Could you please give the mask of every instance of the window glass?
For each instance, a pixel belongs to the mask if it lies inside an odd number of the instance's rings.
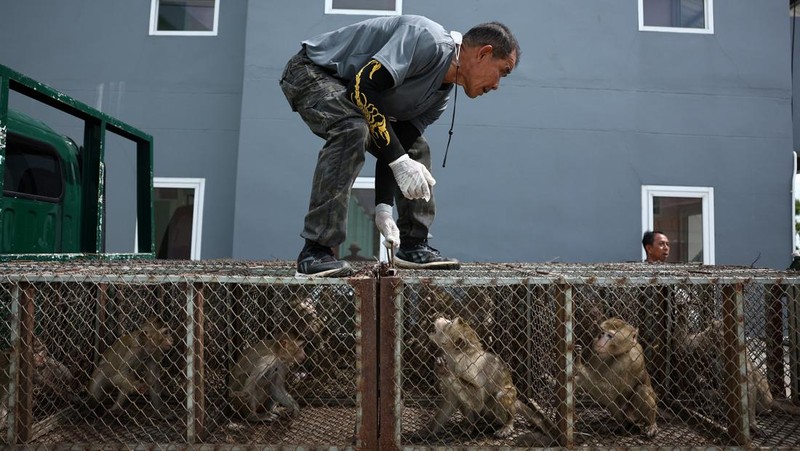
[[[382,244],[384,238],[377,229],[374,221],[375,199],[375,180],[373,176],[363,177],[359,176],[353,185],[349,202],[347,232],[346,241],[334,250],[338,258],[350,261],[379,261],[384,262],[388,261],[388,254],[386,249]]]
[[[375,15],[398,15],[402,13],[402,0],[326,0],[325,9],[325,14],[352,14]]]
[[[205,179],[201,178],[186,178],[154,177],[153,210],[156,258],[171,259],[186,259],[197,260],[201,259]],[[138,243],[138,237],[135,237],[134,243]],[[134,252],[140,252],[137,247]]]
[[[154,188],[154,199],[156,243],[156,257],[162,259],[191,259],[191,253],[194,201],[194,189],[162,187],[163,188]]]
[[[714,264],[714,232],[713,187],[694,187],[643,185],[642,190],[643,219],[642,224],[643,232],[647,230],[657,230],[665,233],[670,242],[670,253],[667,262],[693,262],[707,264]]]
[[[218,14],[217,7],[217,0],[153,0],[151,15],[151,34],[216,34],[216,27]]]
[[[351,192],[348,214],[347,239],[338,247],[338,255],[340,259],[351,261],[378,261],[381,256],[380,234],[376,228],[374,220],[375,200],[373,187],[354,188]]]
[[[654,196],[653,201],[653,230],[659,230],[665,233],[670,241],[670,254],[668,258],[668,262],[703,262],[702,200],[697,198],[667,197]]]
[[[41,200],[56,202],[60,199],[63,189],[63,178],[61,174],[59,161],[53,150],[43,144],[30,142],[10,134],[7,145],[4,169],[4,192],[11,194],[20,194],[26,196],[35,196]]]
[[[711,32],[712,9],[711,5],[713,0],[640,0],[640,29],[671,31],[706,32]]]

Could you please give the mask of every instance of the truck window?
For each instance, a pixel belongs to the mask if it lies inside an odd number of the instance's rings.
[[[63,192],[63,180],[59,161],[55,149],[44,143],[32,140],[13,134],[9,134],[7,143],[4,170],[4,184],[3,191],[4,195],[25,198],[29,198],[49,202],[59,202]]]

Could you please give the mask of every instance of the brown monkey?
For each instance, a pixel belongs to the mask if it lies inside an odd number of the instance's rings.
[[[533,424],[551,438],[556,428],[546,416],[522,403],[517,397],[517,390],[513,383],[510,368],[501,358],[491,352],[485,351],[476,333],[465,321],[458,317],[452,320],[441,317],[434,320],[434,331],[429,337],[442,350],[443,354],[436,368],[443,400],[437,411],[432,427],[427,434],[433,435],[438,434],[453,414],[459,409],[473,426],[483,423],[498,427],[495,433],[496,437],[507,437],[514,432],[514,417],[517,412],[521,413]]]
[[[52,357],[48,352],[43,342],[38,337],[34,337],[34,350],[33,359],[35,372],[34,373],[34,384],[39,387],[49,396],[54,396],[61,399],[73,398],[77,396],[75,393],[78,382],[76,377],[70,369],[63,363]]]
[[[781,400],[776,400],[771,393],[769,384],[764,374],[758,369],[748,353],[746,353],[747,386],[748,406],[751,429],[757,431],[756,416],[773,409],[800,416],[800,407],[794,405]],[[716,368],[715,374],[721,374],[718,370],[723,364],[722,344],[723,324],[721,320],[713,320],[709,326],[698,333],[690,334],[681,333],[676,337],[681,348],[691,356],[708,362]],[[719,400],[719,393],[715,391],[712,395]]]
[[[331,331],[325,331],[325,321],[318,311],[317,306],[319,301],[312,297],[301,298],[295,296],[288,301],[280,305],[276,311],[272,312],[271,318],[275,322],[267,327],[271,330],[270,337],[290,337],[303,343],[304,352],[311,353],[318,351],[324,346],[323,336]]]
[[[315,301],[311,297],[303,299],[295,298],[288,302],[288,312],[280,319],[276,325],[276,329],[287,335],[301,339],[306,342],[316,338],[324,330],[324,323],[317,310]]]
[[[620,318],[609,318],[600,324],[601,331],[592,344],[585,362],[577,365],[576,386],[578,394],[586,394],[596,402],[608,409],[616,421],[622,423],[626,422],[642,427],[648,437],[654,437],[658,430],[656,422],[657,406],[657,397],[652,387],[649,375],[645,367],[645,360],[642,348],[637,339],[638,330]]]
[[[62,363],[49,355],[45,345],[39,337],[34,336],[33,347],[33,385],[42,389],[50,396],[55,396],[61,399],[65,399],[70,395],[69,391],[75,388],[76,379],[72,372]],[[0,421],[4,421],[8,413],[8,391],[10,379],[10,365],[13,353],[13,349],[7,349],[0,352]]]
[[[113,412],[120,412],[131,393],[143,394],[147,392],[151,402],[156,409],[161,407],[161,382],[159,378],[159,363],[163,354],[173,346],[169,328],[156,318],[150,318],[139,329],[121,336],[108,348],[103,353],[92,375],[87,388],[91,404],[96,406],[115,395],[115,402],[111,410]]]
[[[287,409],[290,416],[296,416],[299,412],[299,405],[287,391],[285,385],[287,376],[291,367],[303,362],[306,357],[303,347],[304,342],[289,335],[283,335],[274,340],[263,340],[245,349],[232,369],[229,380],[229,391],[234,409],[245,419],[252,422],[271,421],[277,418],[277,414],[273,411],[277,403]]]

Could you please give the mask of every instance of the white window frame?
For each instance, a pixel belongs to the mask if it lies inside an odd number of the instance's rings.
[[[395,9],[394,11],[384,10],[360,9],[335,9],[333,6],[333,0],[325,0],[325,14],[338,14],[361,15],[376,15],[387,16],[402,15],[402,0],[396,0]]]
[[[642,185],[641,195],[642,209],[642,234],[648,230],[653,230],[653,197],[673,197],[698,198],[702,200],[703,234],[703,265],[715,265],[714,222],[714,187],[671,186],[651,185]],[[642,259],[646,259],[646,254],[642,246]]]
[[[149,35],[166,36],[217,36],[218,32],[218,20],[221,0],[215,0],[213,26],[211,31],[184,31],[174,30],[166,31],[157,29],[158,23],[158,12],[159,0],[151,0],[150,23]]]
[[[353,189],[370,189],[375,190],[375,177],[366,177],[358,176],[352,186]],[[387,250],[383,243],[385,239],[384,235],[379,231],[380,236],[379,251],[379,262],[388,262],[388,255]]]
[[[204,202],[205,178],[184,178],[162,177],[153,177],[153,188],[167,188],[190,189],[194,190],[193,218],[190,260],[201,260],[201,254],[203,218]],[[138,222],[135,234],[135,252],[138,252]]]
[[[681,33],[704,34],[714,34],[713,13],[713,6],[714,0],[704,0],[705,23],[706,27],[702,29],[698,28],[676,27],[668,27],[646,26],[644,24],[644,0],[638,0],[638,11],[639,31],[649,31],[660,32]]]
[[[795,201],[799,198],[800,194],[798,191],[800,184],[797,161],[798,155],[797,151],[793,151],[793,160],[792,164],[793,166],[792,189],[791,203],[792,231],[792,249],[793,253],[800,249],[800,242],[797,231],[797,225],[800,220],[800,211],[797,211],[795,207]]]

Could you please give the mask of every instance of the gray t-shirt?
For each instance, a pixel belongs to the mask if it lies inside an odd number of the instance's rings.
[[[368,19],[303,41],[308,57],[317,64],[335,72],[336,76],[348,82],[352,81],[358,71],[371,59],[376,59],[390,72],[394,80],[394,86],[382,94],[384,113],[396,120],[409,121],[422,131],[439,117],[446,108],[453,84],[441,85],[455,52],[455,43],[450,34],[439,24],[423,16],[403,15]]]

